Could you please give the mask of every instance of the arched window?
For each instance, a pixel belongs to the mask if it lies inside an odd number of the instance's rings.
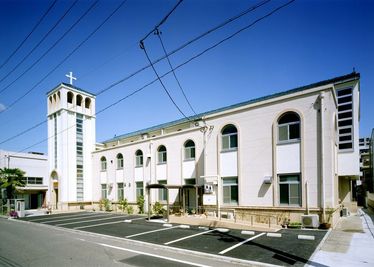
[[[100,161],[101,165],[101,171],[106,171],[107,169],[107,162],[105,157],[103,157],[105,156],[101,157]]]
[[[229,124],[231,125],[226,125],[223,129],[221,133],[222,135],[222,150],[228,150],[237,149],[238,145],[237,132],[237,128],[233,125]]]
[[[187,160],[194,160],[195,158],[195,143],[191,140],[189,140],[185,143],[184,148],[184,159]]]
[[[294,140],[299,140],[300,138],[300,117],[294,112],[286,112],[279,118],[278,123],[278,140],[282,142]]]
[[[67,102],[71,104],[73,103],[74,94],[73,93],[69,91],[67,94]]]
[[[123,169],[124,163],[123,159],[123,155],[120,153],[118,153],[116,159],[117,157],[117,169]]]
[[[159,145],[158,152],[158,163],[166,163],[167,161],[167,152],[165,146],[161,145],[160,147]]]
[[[52,104],[52,96],[50,96],[49,99],[50,104]]]
[[[89,109],[90,108],[91,102],[90,98],[86,97],[85,100],[85,108]]]
[[[81,95],[77,95],[76,100],[76,104],[77,106],[81,106],[82,104],[83,97]]]
[[[143,152],[141,150],[137,150],[135,154],[136,164],[135,166],[138,167],[142,167],[143,165]]]

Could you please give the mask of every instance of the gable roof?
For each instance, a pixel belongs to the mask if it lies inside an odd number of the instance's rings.
[[[107,143],[116,141],[133,136],[144,134],[157,130],[165,128],[184,123],[190,121],[197,121],[201,119],[205,116],[233,109],[244,106],[279,97],[286,95],[308,90],[314,88],[330,84],[334,84],[357,80],[361,79],[360,78],[360,73],[352,72],[352,73],[345,75],[321,81],[307,85],[284,91],[246,101],[231,105],[198,114],[184,118],[161,124],[147,128],[124,134],[115,137],[104,141],[101,143]]]

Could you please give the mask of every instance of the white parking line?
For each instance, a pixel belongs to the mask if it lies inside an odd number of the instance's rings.
[[[176,228],[180,227],[179,226],[175,226],[173,227],[165,228],[149,231],[148,231],[136,234],[128,236],[126,236],[126,238],[130,238],[133,237],[147,234],[156,232],[170,230]]]
[[[148,256],[162,259],[175,262],[189,265],[193,266],[202,267],[210,267],[207,265],[205,265],[191,262],[177,259],[159,255],[148,253],[141,251],[134,250],[120,247],[110,245],[102,243],[95,243],[101,246],[108,247],[114,249],[116,249],[130,252],[134,253]],[[168,229],[170,229],[169,227]],[[164,228],[163,230],[165,230]]]
[[[259,237],[263,235],[265,235],[265,233],[262,233],[260,234],[245,240],[237,244],[222,251],[217,254],[221,254],[221,255],[226,253],[246,243]]]
[[[121,220],[121,221],[110,222],[97,224],[85,226],[75,227],[72,229],[81,229],[94,227],[99,226],[113,224],[121,223],[125,222]],[[131,220],[140,220],[145,218],[143,217],[139,218],[135,218]]]
[[[188,236],[175,240],[174,240],[163,244],[167,245],[181,241],[187,239],[192,238],[196,236],[202,235],[216,230],[211,230],[203,232],[202,232],[192,235]]]
[[[53,220],[59,218],[64,218],[69,217],[67,218],[77,217],[81,217],[93,215],[96,213],[82,213],[84,214],[70,215],[64,215],[56,217],[49,218],[48,219],[49,215],[42,216],[45,218],[40,218],[29,220],[27,221],[31,222],[34,222],[46,220]]]
[[[84,219],[85,218],[89,216],[78,216],[77,216],[72,218],[72,217],[64,219],[57,219],[53,218],[56,220],[50,220],[41,222],[39,223],[45,224],[57,222],[76,220],[80,218]],[[92,215],[89,217],[100,217],[107,216],[107,214],[94,214],[96,215]]]
[[[88,220],[72,222],[64,223],[60,224],[56,224],[56,226],[61,226],[75,224],[90,222],[99,221],[108,220],[112,219],[128,217],[128,215],[124,215],[120,216],[116,216],[103,218],[97,219]]]

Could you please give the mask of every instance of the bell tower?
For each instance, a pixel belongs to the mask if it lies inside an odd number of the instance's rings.
[[[94,151],[96,139],[95,132],[95,95],[70,84],[62,83],[47,93],[48,119],[48,153],[50,186],[49,190],[50,196],[50,204],[53,209],[68,209],[68,202],[84,202],[92,200],[92,167],[91,152]],[[70,73],[70,81],[72,84],[72,73]]]

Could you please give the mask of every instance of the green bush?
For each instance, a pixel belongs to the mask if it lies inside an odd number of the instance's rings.
[[[159,202],[155,202],[155,203],[153,207],[153,213],[157,215],[162,215],[166,212],[164,208],[163,209],[163,205]]]
[[[145,199],[144,201],[144,196],[138,196],[137,200],[137,204],[139,212],[139,214],[143,214],[144,212],[144,205]]]
[[[99,207],[100,211],[103,211],[103,209],[106,211],[111,211],[111,204],[109,200],[110,199],[101,199],[99,203]]]
[[[126,208],[128,214],[133,214],[134,213],[134,209],[133,206],[127,206],[127,210]]]
[[[128,202],[126,198],[124,199],[123,199],[119,201],[119,205],[120,209],[124,212],[126,209],[127,211],[128,206]]]

